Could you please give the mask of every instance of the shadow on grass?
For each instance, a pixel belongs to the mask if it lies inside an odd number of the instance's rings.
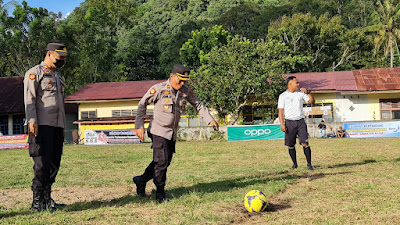
[[[366,159],[368,160],[364,160],[360,162],[347,163],[339,164],[328,166],[328,168],[334,168],[347,167],[352,166],[363,165],[372,163],[376,163],[377,161],[373,159]]]
[[[5,211],[0,211],[0,219],[5,218],[18,216],[23,215],[33,214],[29,209],[18,211],[10,211],[10,212],[6,209],[3,210]]]
[[[226,192],[236,188],[243,188],[249,186],[271,182],[284,181],[294,181],[298,179],[305,178],[312,180],[318,179],[330,175],[335,175],[341,173],[318,173],[314,174],[310,173],[298,174],[287,174],[288,170],[283,172],[281,172],[270,174],[265,174],[260,177],[252,176],[226,180],[217,181],[208,183],[201,183],[188,187],[180,187],[167,190],[167,195],[177,198],[193,193],[203,193]],[[78,202],[59,209],[62,212],[70,212],[90,210],[107,207],[118,207],[133,203],[140,203],[155,202],[154,198],[154,194],[145,198],[143,198],[129,194],[122,197],[106,201],[104,200],[97,200],[86,202]],[[271,203],[266,210],[269,211],[276,211],[292,207],[287,202],[281,203],[279,202],[274,204]],[[0,212],[0,218],[11,217],[31,214],[30,210],[22,210],[24,211],[12,212]],[[345,174],[350,172],[341,172]],[[271,178],[267,176],[276,176]]]
[[[207,183],[200,183],[193,186],[187,187],[181,187],[175,188],[168,190],[168,194],[176,198],[185,195],[198,192],[202,193],[225,192],[235,188],[243,188],[248,186],[266,183],[271,182],[282,181],[286,180],[287,181],[294,181],[298,179],[304,178],[308,178],[310,181],[313,180],[325,177],[325,176],[350,173],[352,172],[328,173],[317,173],[313,174],[307,172],[303,174],[289,174],[278,176],[271,178],[267,178],[245,177],[227,180],[218,181]],[[281,172],[277,174],[282,174]]]
[[[60,210],[70,212],[77,211],[81,211],[106,207],[117,207],[122,206],[136,202],[137,203],[142,203],[149,202],[153,200],[148,197],[144,198],[138,196],[134,196],[129,194],[119,198],[113,199],[108,201],[96,200],[88,202],[79,202],[69,205]]]
[[[268,203],[267,207],[266,208],[264,211],[267,212],[276,212],[282,210],[284,210],[292,207],[291,206],[289,203],[290,202],[283,202],[281,203]]]
[[[241,188],[253,185],[284,180],[289,181],[294,181],[301,178],[307,178],[311,180],[319,179],[328,175],[333,175],[345,173],[349,173],[351,172],[331,173],[323,173],[311,174],[307,173],[298,175],[294,174],[286,174],[287,172],[279,172],[273,174],[278,176],[271,178],[243,177],[234,179],[217,181],[208,183],[201,183],[188,187],[180,187],[167,190],[167,195],[176,198],[193,193],[203,193],[226,192],[236,188]],[[81,202],[72,204],[65,207],[62,211],[80,211],[105,207],[118,207],[133,203],[139,203],[154,202],[154,193],[146,198],[142,198],[135,195],[128,195],[108,201],[103,201],[99,200],[87,202]],[[270,211],[275,211],[288,208],[291,206],[287,203],[271,204],[267,210]]]

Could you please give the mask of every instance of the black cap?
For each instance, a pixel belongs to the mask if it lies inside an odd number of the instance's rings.
[[[172,73],[177,75],[178,76],[180,80],[186,80],[184,81],[190,80],[190,79],[189,75],[190,71],[191,70],[186,67],[180,64],[177,64],[173,66]]]
[[[68,56],[67,49],[65,45],[60,43],[49,43],[47,45],[47,49],[45,49],[49,51],[53,51],[57,52],[60,56]]]
[[[321,122],[324,122],[324,120],[321,120]]]

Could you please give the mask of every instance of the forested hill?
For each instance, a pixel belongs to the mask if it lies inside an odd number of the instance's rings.
[[[346,70],[365,68],[399,66],[399,59],[397,43],[399,32],[399,0],[284,0],[141,0],[86,0],[66,18],[56,12],[50,12],[44,8],[32,8],[25,1],[20,5],[13,2],[0,0],[0,76],[22,76],[28,69],[41,61],[45,54],[45,47],[48,42],[60,41],[66,44],[70,55],[62,71],[67,81],[68,93],[72,93],[87,83],[135,80],[162,79],[167,78],[173,64],[183,62],[195,71],[214,70],[210,60],[223,51],[233,53],[238,52],[236,43],[248,43],[245,53],[237,57],[253,57],[256,61],[261,57],[268,58],[268,63],[278,60],[282,68],[275,72],[300,72]],[[229,67],[229,63],[238,63],[227,59],[220,64]],[[260,49],[268,53],[268,57],[263,55]]]

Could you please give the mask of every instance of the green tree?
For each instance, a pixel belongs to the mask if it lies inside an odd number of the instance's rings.
[[[134,0],[87,0],[70,15],[59,28],[58,33],[62,41],[66,44],[69,49],[70,55],[64,72],[68,85],[67,93],[71,93],[77,90],[87,83],[100,82],[108,82],[126,80],[126,67],[116,60],[121,59],[117,56],[118,42],[125,33],[135,25],[137,20],[136,15],[137,6]]]
[[[343,38],[348,30],[341,24],[341,20],[339,16],[335,16],[331,18],[326,14],[319,17],[318,19],[310,14],[295,14],[291,17],[284,16],[281,20],[279,20],[272,23],[269,28],[268,39],[274,39],[287,45],[291,50],[293,55],[311,57],[312,59],[307,67],[300,67],[296,68],[295,72],[299,71],[302,72],[335,70],[339,66],[350,59],[358,50],[349,45],[350,42]]]
[[[267,34],[269,25],[271,21],[275,20],[284,15],[290,13],[289,7],[276,5],[262,6],[253,2],[247,2],[242,4],[235,6],[228,10],[219,17],[216,21],[217,24],[220,24],[233,35],[238,35],[252,39],[264,38]]]
[[[288,47],[283,44],[276,41],[272,41],[266,42],[262,40],[250,41],[252,40],[236,36],[226,44],[220,48],[216,47],[212,49],[206,63],[203,64],[198,70],[191,73],[192,81],[192,87],[195,91],[197,96],[209,107],[215,109],[218,113],[219,118],[223,118],[228,115],[234,115],[233,125],[238,120],[242,109],[252,99],[256,98],[275,102],[278,95],[283,89],[282,77],[280,76],[288,71],[284,68],[289,68],[297,60],[290,56]]]
[[[158,61],[159,54],[158,47],[158,42],[156,37],[146,32],[146,30],[141,30],[139,26],[137,26],[129,30],[123,32],[118,38],[116,53],[115,55],[118,69],[120,75],[118,81],[131,80],[141,80],[164,79],[159,72],[158,69],[159,62]]]
[[[46,9],[42,8],[35,8],[28,6],[27,2],[23,1],[21,5],[15,4],[15,8],[11,16],[8,15],[3,5],[0,17],[0,37],[2,40],[0,47],[1,52],[0,59],[1,76],[13,76],[24,75],[27,70],[42,60],[45,55],[47,42],[48,43],[56,40],[56,32],[57,20],[60,19],[60,15],[50,12]]]
[[[192,69],[195,69],[201,66],[202,62],[206,61],[209,56],[209,53],[213,47],[219,47],[226,44],[228,40],[229,33],[222,28],[222,26],[215,25],[211,28],[203,28],[199,30],[192,31],[192,35],[190,39],[184,44],[180,50],[180,57],[183,63],[188,66]]]
[[[369,26],[372,21],[372,16],[375,10],[374,4],[377,0],[352,0],[343,6],[342,15],[341,14],[342,21],[345,26],[350,29],[356,28],[365,27]]]
[[[377,54],[383,45],[383,51],[386,58],[390,53],[390,67],[393,67],[394,61],[394,52],[396,47],[397,54],[400,56],[397,41],[400,37],[400,32],[399,28],[400,20],[400,4],[398,0],[378,0],[376,3],[376,13],[374,14],[376,19],[376,24],[371,26],[367,28],[368,31],[372,31],[376,33],[374,40],[375,49],[373,54]]]

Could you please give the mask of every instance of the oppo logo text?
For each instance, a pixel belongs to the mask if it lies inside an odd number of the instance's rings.
[[[244,131],[244,134],[247,135],[255,136],[266,135],[271,133],[271,130],[269,129],[255,129],[249,130],[251,129],[248,129]]]

